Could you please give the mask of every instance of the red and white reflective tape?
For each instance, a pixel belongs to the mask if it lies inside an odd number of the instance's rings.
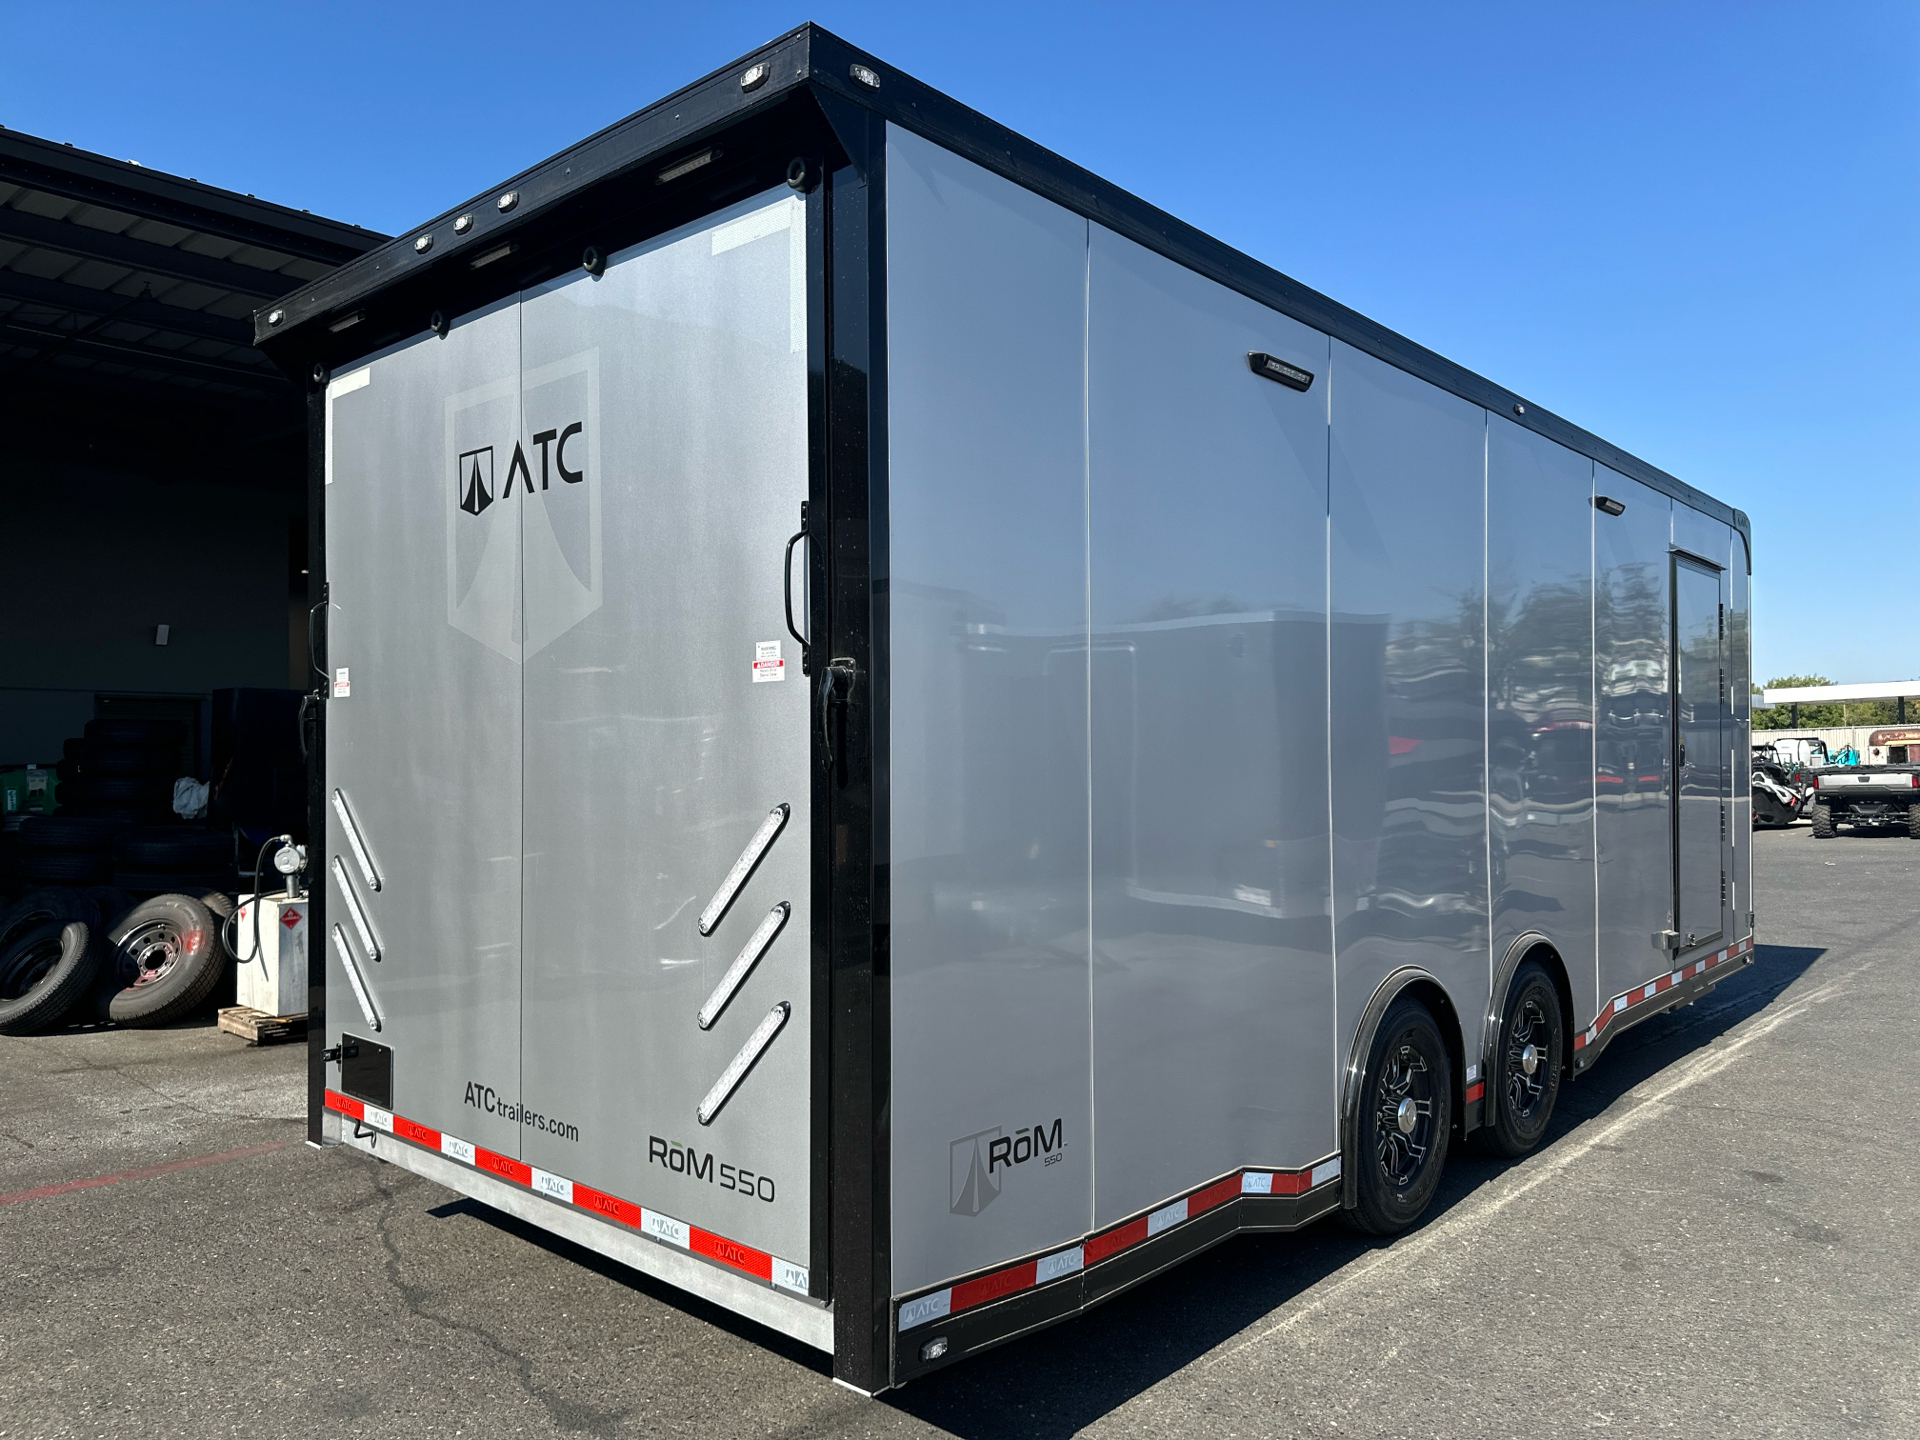
[[[802,1295],[808,1294],[808,1268],[554,1173],[527,1164],[330,1089],[325,1092],[325,1107],[369,1126],[437,1152],[452,1160],[510,1181],[555,1202],[588,1211],[635,1230],[664,1245],[697,1254],[772,1285]]]
[[[1298,1171],[1249,1170],[1237,1172],[1155,1210],[1091,1236],[1078,1245],[984,1275],[905,1301],[900,1307],[897,1324],[898,1332],[1070,1275],[1242,1195],[1297,1196],[1339,1178],[1342,1166],[1337,1156]]]
[[[1592,1024],[1583,1032],[1574,1036],[1574,1049],[1578,1050],[1594,1042],[1611,1021],[1635,1007],[1644,1004],[1672,987],[1740,957],[1751,950],[1753,941],[1749,937],[1617,996],[1602,1008]]]

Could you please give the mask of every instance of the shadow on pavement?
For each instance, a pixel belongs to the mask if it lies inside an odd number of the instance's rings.
[[[1225,1342],[1380,1244],[1329,1219],[1291,1235],[1241,1235],[1078,1318],[1018,1340],[882,1397],[881,1403],[968,1440],[1011,1435],[1048,1437],[1072,1435]],[[1564,1087],[1543,1152],[1608,1110],[1634,1088],[1765,1008],[1825,952],[1817,948],[1758,945],[1754,962],[1693,1004],[1643,1021],[1611,1043],[1593,1073]],[[473,1200],[458,1200],[429,1211],[437,1217],[471,1216],[824,1375],[827,1356]],[[1430,1224],[1519,1162],[1497,1161],[1468,1148],[1455,1150],[1429,1216]]]

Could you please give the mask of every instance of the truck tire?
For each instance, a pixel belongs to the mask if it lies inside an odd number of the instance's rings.
[[[177,748],[186,742],[186,728],[181,722],[164,719],[118,718],[96,718],[86,722],[83,728],[84,739],[94,745],[109,746],[158,747],[165,746]]]
[[[116,775],[173,777],[179,765],[179,747],[126,746],[93,744],[88,749],[80,765],[88,776]]]
[[[160,895],[135,907],[109,932],[109,960],[116,968],[117,987],[106,998],[106,1017],[124,1025],[160,1025],[192,1011],[210,995],[225,968],[214,915],[198,900],[183,894]]]
[[[60,1023],[92,986],[99,962],[98,927],[80,920],[63,923],[49,922],[30,929],[0,955],[0,1035],[40,1034]]]
[[[1395,1235],[1416,1223],[1428,1207],[1440,1181],[1450,1138],[1452,1081],[1449,1051],[1428,1008],[1409,996],[1392,1004],[1376,1033],[1362,1083],[1355,1139],[1355,1203],[1345,1216],[1356,1229],[1377,1236]]]
[[[21,824],[20,833],[23,846],[36,851],[62,850],[110,853],[116,835],[128,827],[122,821],[59,813],[29,817]]]
[[[1816,803],[1809,811],[1813,836],[1817,839],[1827,839],[1834,838],[1836,831],[1831,806]]]
[[[1504,1158],[1519,1158],[1535,1148],[1546,1133],[1559,1088],[1565,1052],[1564,1027],[1558,992],[1546,969],[1530,959],[1520,966],[1510,986],[1500,1032],[1486,1084],[1486,1125],[1478,1134],[1483,1148]]]
[[[234,857],[234,841],[229,831],[184,826],[130,829],[117,838],[114,845],[115,861],[123,868],[138,870],[223,871],[231,867]]]
[[[1910,804],[1907,808],[1906,831],[1909,838],[1920,839],[1920,804]]]
[[[50,922],[64,923],[75,921],[98,925],[103,920],[96,900],[88,892],[62,888],[46,888],[28,891],[0,917],[0,954],[4,952],[27,931]]]
[[[19,873],[24,880],[40,884],[67,884],[90,885],[107,882],[113,874],[113,863],[109,855],[96,851],[57,849],[44,850],[29,849],[20,854]]]

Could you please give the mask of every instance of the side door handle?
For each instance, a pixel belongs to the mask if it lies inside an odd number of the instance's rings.
[[[783,581],[785,621],[788,630],[799,646],[802,676],[810,675],[810,649],[808,641],[796,627],[793,609],[792,556],[795,545],[804,539],[809,539],[808,526],[808,502],[802,501],[800,509],[800,528],[786,543],[783,564]],[[809,542],[809,558],[811,549]]]

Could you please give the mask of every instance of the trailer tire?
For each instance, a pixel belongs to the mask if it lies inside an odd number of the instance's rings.
[[[224,946],[220,943],[216,918],[202,902],[184,894],[165,894],[134,907],[109,933],[110,959],[116,968],[116,986],[105,995],[105,1017],[127,1025],[160,1025],[192,1011],[208,997],[224,972]]]
[[[53,922],[31,928],[0,955],[0,1035],[40,1034],[60,1023],[92,986],[99,963],[98,926],[81,921]]]
[[[1355,1204],[1345,1213],[1349,1223],[1363,1232],[1381,1237],[1396,1234],[1414,1225],[1426,1211],[1441,1180],[1452,1126],[1452,1081],[1450,1053],[1438,1026],[1427,1007],[1409,996],[1393,1003],[1378,1026],[1365,1072],[1357,1117],[1359,1133],[1355,1138]]]
[[[1543,967],[1531,959],[1520,966],[1509,988],[1492,1065],[1486,1080],[1488,1124],[1476,1135],[1483,1149],[1512,1160],[1528,1153],[1544,1138],[1558,1093],[1566,1047],[1559,992]]]
[[[1836,830],[1831,806],[1816,803],[1809,811],[1814,839],[1827,839],[1834,838]]]

